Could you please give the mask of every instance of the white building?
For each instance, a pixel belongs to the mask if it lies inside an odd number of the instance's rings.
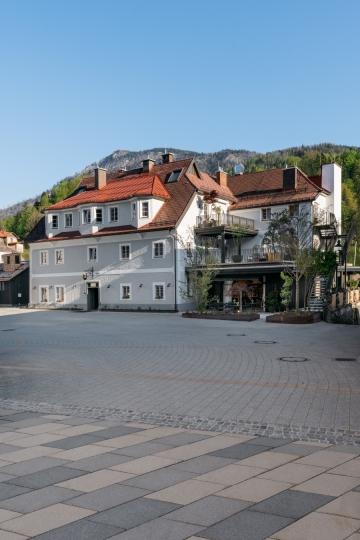
[[[266,292],[278,278],[283,265],[282,258],[267,251],[262,247],[262,240],[272,214],[282,209],[297,212],[305,206],[311,215],[322,215],[321,219],[339,227],[341,216],[341,169],[335,164],[323,166],[321,178],[309,178],[297,168],[272,170],[259,173],[228,176],[220,170],[214,178],[200,171],[193,159],[174,161],[172,154],[164,154],[160,165],[147,158],[139,169],[108,174],[104,169],[96,169],[92,177],[84,179],[78,189],[71,197],[46,209],[44,231],[30,243],[30,303],[35,306],[44,305],[71,309],[158,310],[185,310],[192,306],[191,299],[186,296],[187,278],[187,250],[193,248],[194,242],[207,246],[217,258],[217,275],[214,292],[220,300],[229,301],[229,287],[235,279],[254,280],[263,306]],[[236,241],[236,232],[240,227],[242,232],[241,245]]]

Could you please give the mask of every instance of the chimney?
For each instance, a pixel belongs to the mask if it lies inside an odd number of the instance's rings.
[[[155,164],[155,160],[151,159],[152,158],[148,158],[142,161],[143,167],[143,172],[149,172],[151,171]]]
[[[283,169],[283,190],[296,190],[297,186],[297,172],[298,172],[296,167],[293,167],[289,168]]]
[[[163,164],[172,163],[174,160],[174,154],[171,152],[164,152],[166,153],[162,154],[162,162]]]
[[[107,182],[107,173],[106,169],[97,167],[94,171],[95,175],[95,188],[99,190],[104,188],[106,186]]]
[[[219,169],[216,173],[216,181],[219,185],[223,187],[227,187],[227,183],[228,179],[227,180],[228,175],[223,169],[219,168]]]

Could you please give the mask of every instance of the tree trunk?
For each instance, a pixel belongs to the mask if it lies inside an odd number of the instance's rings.
[[[298,311],[299,309],[299,287],[300,283],[299,278],[300,277],[296,276],[295,281],[295,310]]]

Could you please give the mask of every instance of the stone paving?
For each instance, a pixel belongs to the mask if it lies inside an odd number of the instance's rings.
[[[0,540],[24,540],[28,538],[43,540],[221,540],[344,540],[360,540],[360,448],[280,438],[184,429],[108,419],[99,419],[83,416],[21,412],[3,408],[0,412]]]
[[[0,405],[14,410],[83,415],[99,418],[112,416],[121,421],[134,420],[171,426],[320,441],[342,444],[360,444],[360,327],[320,323],[311,325],[280,325],[268,324],[262,320],[252,322],[212,321],[183,319],[177,314],[115,313],[79,313],[60,311],[37,311],[13,309],[0,309]],[[307,358],[305,362],[285,362],[279,359],[285,356]],[[336,357],[354,358],[354,362],[337,362]]]

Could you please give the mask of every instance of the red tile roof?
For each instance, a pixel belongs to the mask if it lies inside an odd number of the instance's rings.
[[[195,174],[187,173],[186,175],[195,188],[202,192],[207,193],[216,192],[217,196],[220,198],[234,202],[237,201],[233,194],[228,187],[219,185],[211,176],[204,172],[200,172],[201,179]]]
[[[17,239],[17,237],[15,233],[9,232],[4,230],[0,230],[0,238],[4,238],[13,237]]]
[[[141,174],[139,175],[133,175],[107,183],[105,187],[101,189],[90,189],[80,192],[75,195],[57,203],[49,207],[48,210],[57,210],[75,207],[82,204],[101,203],[124,200],[134,197],[145,196],[152,196],[166,199],[170,197],[169,193],[157,175]]]
[[[238,201],[231,206],[231,210],[277,205],[310,201],[314,200],[319,195],[319,191],[313,190],[296,191],[291,191],[271,192],[240,197]]]

